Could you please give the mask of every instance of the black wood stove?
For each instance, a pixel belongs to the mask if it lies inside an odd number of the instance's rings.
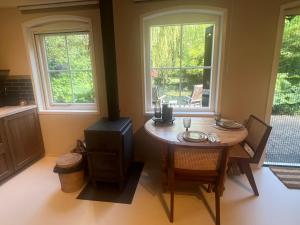
[[[98,181],[117,182],[121,188],[126,178],[127,172],[133,158],[132,143],[132,123],[130,118],[120,118],[119,111],[117,76],[114,30],[113,9],[112,0],[99,0],[102,33],[103,49],[106,84],[107,95],[108,113],[108,118],[103,118],[85,130],[85,135],[89,173],[91,180],[95,183]]]
[[[100,181],[117,182],[121,188],[126,178],[128,169],[132,160],[132,121],[128,118],[119,118],[118,120],[112,121],[105,119],[100,120],[85,130],[86,146],[89,171],[89,175],[93,182]]]

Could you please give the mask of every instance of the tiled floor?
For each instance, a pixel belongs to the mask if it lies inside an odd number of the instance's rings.
[[[272,131],[269,138],[267,146],[266,160],[268,163],[275,164],[279,163],[288,164],[292,164],[300,166],[300,115],[271,115],[271,121]]]
[[[156,225],[169,224],[163,202],[169,203],[169,194],[161,195],[157,174],[154,169],[146,166],[139,184],[132,205],[76,200],[78,193],[66,194],[61,192],[57,175],[51,171],[56,158],[46,157],[4,184],[0,186],[0,225],[92,225],[96,224],[111,225]],[[221,201],[221,220],[223,225],[300,225],[300,219],[299,207],[300,203],[300,190],[287,190],[267,168],[260,169],[254,172],[260,192],[260,197],[254,197],[246,180],[241,176],[233,180],[229,178],[226,182],[226,190]],[[213,225],[214,221],[205,204],[204,198],[214,213],[214,195],[203,192],[203,196],[194,194],[179,193],[175,194],[175,224],[190,225],[196,224]]]

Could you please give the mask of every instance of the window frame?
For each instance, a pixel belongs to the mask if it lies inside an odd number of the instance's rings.
[[[218,8],[204,8],[199,6],[192,9],[191,8],[179,7],[165,10],[161,10],[157,12],[142,16],[141,20],[142,36],[141,34],[142,50],[142,61],[143,83],[144,105],[144,114],[153,114],[153,106],[151,101],[152,95],[151,78],[150,74],[151,66],[151,55],[150,57],[151,45],[150,39],[151,35],[150,32],[151,26],[164,25],[171,25],[178,24],[176,25],[193,24],[207,24],[209,23],[214,24],[214,33],[211,63],[211,86],[209,100],[210,107],[198,107],[193,108],[189,107],[173,108],[174,113],[180,115],[187,115],[191,114],[195,115],[199,114],[200,115],[206,114],[210,115],[220,111],[220,97],[221,85],[220,81],[223,63],[223,50],[225,43],[225,30],[226,10]]]
[[[45,35],[49,35],[70,34],[74,34],[85,33],[89,35],[90,46],[91,68],[93,79],[94,93],[95,91],[95,73],[93,69],[92,50],[91,45],[92,47],[91,40],[91,33],[88,31],[80,31],[76,30],[72,31],[68,30],[70,31],[66,31],[51,33],[38,33],[34,35],[35,39],[35,43],[37,47],[37,53],[39,60],[41,71],[40,76],[41,74],[41,80],[43,84],[43,88],[45,99],[45,103],[46,109],[53,110],[92,110],[96,109],[96,98],[94,103],[57,103],[53,102],[53,96],[51,88],[52,84],[51,84],[47,62],[46,50],[44,40]],[[96,92],[95,95],[96,97]]]
[[[69,113],[93,113],[99,114],[100,111],[99,104],[98,88],[96,76],[97,73],[95,63],[95,51],[93,39],[93,35],[91,20],[88,18],[76,16],[56,15],[58,16],[48,16],[31,20],[22,24],[25,41],[26,43],[32,70],[32,80],[34,89],[35,99],[40,113],[55,113],[53,114],[62,113],[64,114]],[[37,35],[63,33],[79,33],[81,32],[88,32],[90,40],[90,49],[93,79],[93,83],[95,95],[95,103],[55,103],[55,105],[51,105],[49,99],[53,97],[48,95],[51,92],[47,86],[45,77],[49,77],[45,73],[47,66],[45,64],[46,60],[42,60],[43,54],[41,50],[40,41],[36,41]]]

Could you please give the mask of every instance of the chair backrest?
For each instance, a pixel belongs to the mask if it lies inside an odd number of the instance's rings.
[[[201,85],[194,85],[193,92],[191,98],[191,103],[194,103],[201,102],[203,93],[203,84],[199,84]]]
[[[251,114],[247,122],[246,127],[248,131],[248,135],[246,139],[245,138],[245,143],[251,148],[254,153],[254,154],[251,160],[252,163],[258,163],[260,160],[265,147],[271,131],[272,129],[273,128],[255,116]]]
[[[170,155],[171,165],[171,170],[180,170],[194,172],[198,172],[198,174],[202,174],[204,176],[211,176],[215,177],[217,181],[217,185],[221,185],[223,187],[225,172],[227,163],[228,155],[228,146],[223,144],[210,144],[199,146],[191,146],[173,145],[170,151],[171,157]]]

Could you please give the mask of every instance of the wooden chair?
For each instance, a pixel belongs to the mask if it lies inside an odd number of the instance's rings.
[[[168,184],[170,191],[171,196],[170,201],[170,216],[169,218],[170,222],[173,222],[174,214],[174,190],[176,182],[180,181],[191,182],[202,184],[208,184],[214,187],[213,191],[215,192],[216,221],[216,225],[220,225],[220,197],[223,190],[225,174],[228,156],[228,149],[226,145],[216,144],[209,144],[200,147],[198,146],[189,146],[173,145],[169,147],[169,156],[168,175]]]
[[[250,184],[256,196],[260,195],[259,194],[254,178],[250,165],[250,163],[259,163],[260,160],[270,134],[272,127],[268,125],[264,122],[255,116],[251,114],[246,124],[246,127],[248,131],[248,135],[244,142],[243,142],[238,145],[233,146],[230,150],[229,157],[229,169],[234,163],[237,164],[241,172],[242,173],[246,174]]]
[[[194,85],[193,87],[193,91],[191,96],[182,96],[187,103],[191,105],[200,104],[202,103],[203,88],[203,84],[198,84],[200,85]]]
[[[193,94],[192,92],[191,101],[190,103],[192,104],[196,104],[199,103],[200,104],[202,100],[203,90],[203,84],[199,84],[201,85],[194,85]]]

